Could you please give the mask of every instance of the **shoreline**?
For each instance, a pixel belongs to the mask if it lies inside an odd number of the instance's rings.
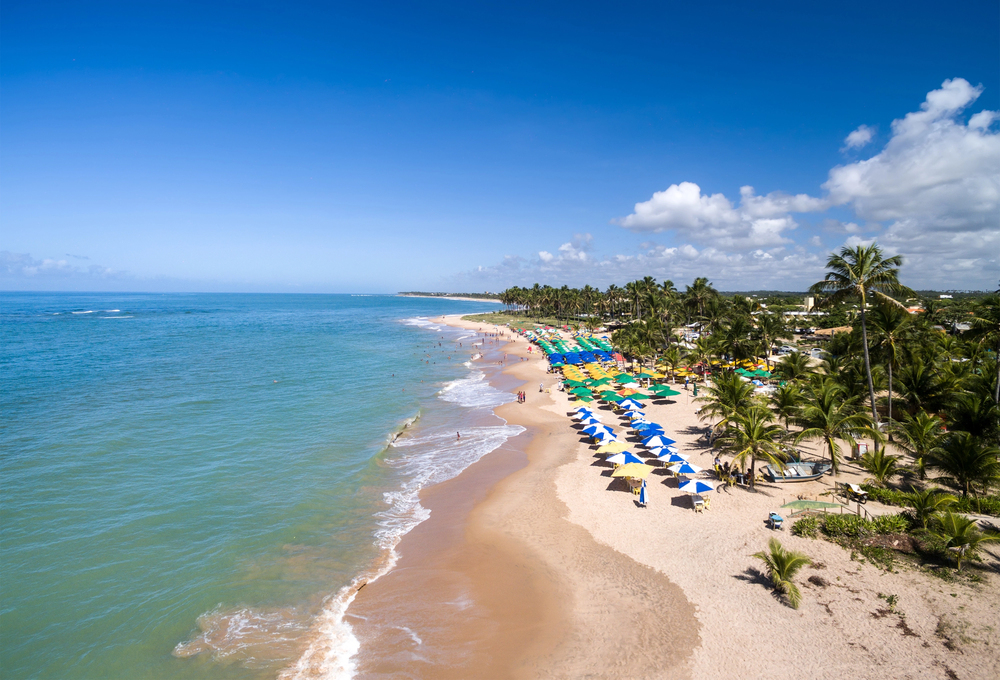
[[[503,304],[501,300],[490,298],[479,298],[456,296],[417,295],[401,294],[397,294],[397,296],[402,297],[451,300],[494,303],[499,304]]]
[[[992,602],[997,601],[997,578],[987,573],[979,585],[945,582],[908,568],[884,572],[829,541],[801,538],[763,526],[768,512],[799,496],[817,499],[833,485],[828,481],[762,486],[757,493],[719,487],[710,511],[696,515],[674,480],[657,468],[650,477],[650,505],[642,510],[610,475],[610,468],[569,426],[567,396],[562,392],[538,393],[535,384],[554,385],[541,353],[526,354],[528,343],[519,337],[516,342],[492,346],[482,365],[499,352],[526,358],[490,372],[491,384],[508,391],[527,390],[527,404],[508,403],[494,410],[497,415],[527,430],[450,480],[425,490],[420,497],[434,513],[399,543],[400,562],[396,569],[361,593],[348,615],[375,612],[398,584],[419,584],[421,573],[443,576],[444,587],[458,583],[479,607],[451,618],[441,635],[466,652],[447,668],[397,660],[409,677],[446,678],[480,676],[489,667],[489,677],[728,678],[838,678],[862,668],[866,678],[1000,678]],[[773,597],[751,556],[773,537],[815,560],[796,579],[804,595],[801,609],[787,608]],[[695,464],[709,469],[714,453],[705,443],[690,392],[673,401],[647,407],[650,415],[663,424]],[[434,320],[456,327],[492,332],[492,325],[462,321],[455,315]],[[846,466],[838,481],[859,482],[864,476],[855,466]],[[885,610],[884,593],[898,596],[899,612]],[[391,666],[358,677],[393,675]],[[433,608],[441,603],[432,597],[413,604]],[[459,505],[446,499],[464,495],[468,502]],[[606,421],[618,426],[615,415],[605,409]],[[870,502],[868,510],[887,511]]]

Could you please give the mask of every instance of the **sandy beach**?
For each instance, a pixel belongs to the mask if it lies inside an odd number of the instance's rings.
[[[546,373],[545,358],[521,338],[494,346],[482,362],[508,360],[491,380],[507,391],[526,390],[528,401],[501,406],[496,414],[528,429],[451,481],[429,489],[422,499],[433,516],[401,541],[398,569],[362,591],[348,613],[359,621],[392,610],[399,602],[434,619],[441,643],[454,651],[446,659],[421,663],[411,641],[388,641],[382,663],[359,669],[359,677],[666,678],[1000,678],[999,638],[996,613],[999,562],[996,544],[983,557],[990,568],[980,583],[950,582],[906,566],[888,573],[830,542],[797,537],[765,527],[767,513],[798,497],[818,498],[833,487],[830,478],[791,485],[761,485],[755,494],[737,486],[711,493],[711,509],[699,514],[666,471],[658,468],[649,478],[649,505],[642,508],[607,464],[571,425],[567,395],[553,389],[560,376]],[[763,549],[772,535],[815,560],[796,577],[803,594],[801,607],[795,611],[774,597],[751,554]],[[713,459],[693,397],[683,392],[670,403],[649,406],[645,411],[665,428],[695,465],[710,469]],[[494,327],[447,317],[438,321],[490,333]],[[854,465],[845,465],[838,481],[859,482],[865,477]],[[618,429],[620,419],[608,409],[602,419]],[[866,509],[877,514],[895,511],[870,502]],[[458,596],[467,610],[446,607]],[[884,601],[889,594],[897,597],[895,612]]]

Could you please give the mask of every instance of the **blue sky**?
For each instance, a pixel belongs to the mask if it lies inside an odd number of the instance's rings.
[[[702,274],[724,289],[801,289],[817,279],[830,249],[872,239],[905,256],[904,279],[914,287],[994,288],[1000,276],[1000,127],[991,112],[1000,109],[1000,7],[994,1],[965,3],[960,10],[932,3],[651,3],[362,3],[78,3],[6,2],[0,9],[0,289],[384,292],[413,289],[482,290],[535,283],[606,286],[649,275],[683,284]]]

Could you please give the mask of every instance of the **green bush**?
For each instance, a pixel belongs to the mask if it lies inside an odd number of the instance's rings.
[[[829,536],[834,537],[844,536],[854,538],[858,538],[873,534],[871,522],[861,517],[854,515],[828,515],[823,522],[823,532]]]
[[[902,506],[904,507],[909,505],[910,494],[902,491],[878,487],[868,484],[862,484],[862,489],[867,492],[870,499],[886,505]]]
[[[952,508],[956,511],[966,513],[1000,516],[1000,496],[992,495],[991,496],[959,498],[958,503]],[[907,507],[911,505],[912,494],[897,490],[878,487],[868,484],[861,484],[862,488],[867,492],[870,499],[885,505]]]
[[[908,518],[901,514],[896,514],[892,515],[885,515],[876,517],[871,523],[874,534],[887,534],[906,533],[910,527],[910,522]]]
[[[910,522],[908,518],[901,514],[878,516],[874,520],[869,520],[856,515],[828,515],[823,522],[822,531],[830,537],[839,537],[860,538],[868,536],[882,534],[905,533],[909,530]]]
[[[818,536],[820,525],[820,518],[812,516],[808,516],[800,519],[795,522],[791,530],[793,535],[804,537],[815,538]]]
[[[993,496],[960,498],[953,508],[959,512],[988,515],[993,516],[1000,516],[1000,496]]]

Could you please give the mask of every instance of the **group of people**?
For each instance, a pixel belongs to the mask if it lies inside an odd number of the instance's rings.
[[[526,399],[526,393],[523,391],[518,391],[517,394],[517,402],[520,403],[525,403]]]

